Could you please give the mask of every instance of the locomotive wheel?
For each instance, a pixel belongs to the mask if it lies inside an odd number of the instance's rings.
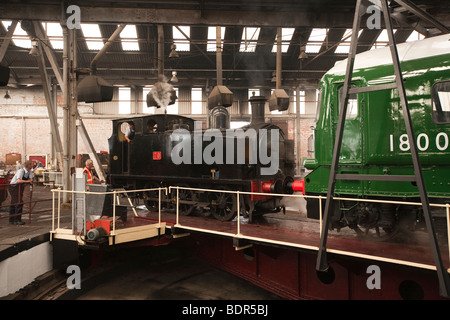
[[[232,220],[237,213],[237,200],[236,195],[229,193],[212,193],[210,197],[211,201],[211,212],[213,216],[217,219],[221,221],[228,221]]]
[[[397,223],[392,226],[393,227],[385,228],[384,228],[377,226],[371,228],[365,227],[356,226],[351,228],[358,234],[358,236],[371,241],[380,241],[380,242],[389,240],[395,237],[397,234],[399,230],[399,224]]]
[[[353,208],[344,213],[344,217],[345,221],[349,222],[348,226],[356,232],[359,237],[372,241],[386,241],[391,239],[396,236],[399,230],[399,223],[396,214],[395,206],[388,204],[382,204],[360,203],[357,205],[352,207],[352,203],[350,202],[346,204],[347,208]]]
[[[143,197],[144,203],[146,207],[149,211],[158,211],[159,195],[158,190],[154,190],[152,191],[148,191],[144,192]],[[145,186],[145,189],[157,188],[158,187],[156,183],[152,183]],[[163,190],[160,195],[163,196]]]

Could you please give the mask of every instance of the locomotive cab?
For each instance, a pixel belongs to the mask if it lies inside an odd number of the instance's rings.
[[[450,175],[450,149],[449,145],[450,125],[450,94],[450,76],[448,72],[450,57],[449,34],[398,45],[399,54],[402,58],[401,65],[410,113],[428,196],[431,203],[448,203],[450,199],[450,185],[447,180]],[[414,176],[414,169],[403,114],[397,89],[388,89],[377,91],[361,92],[349,96],[341,149],[337,174]],[[305,162],[305,167],[312,171],[306,176],[305,183],[306,194],[326,197],[335,138],[340,109],[339,103],[345,74],[346,60],[339,62],[328,72],[324,75],[319,85],[321,92],[320,103],[314,135],[315,141],[315,158]],[[369,230],[384,230],[388,237],[396,233],[401,224],[408,229],[414,228],[416,221],[423,221],[421,208],[412,209],[393,204],[377,204],[354,201],[333,201],[332,227],[339,229],[347,225],[362,235]],[[372,181],[360,180],[336,180],[335,189],[335,196],[364,199],[420,202],[419,191],[414,181],[388,181],[381,179]],[[352,87],[364,87],[373,85],[392,84],[395,80],[393,76],[393,67],[388,47],[369,51],[356,55],[352,80]],[[319,205],[316,199],[307,199],[307,217],[319,219]],[[439,209],[432,208],[435,217],[440,216]]]

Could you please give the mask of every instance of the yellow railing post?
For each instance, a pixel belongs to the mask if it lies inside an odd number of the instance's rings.
[[[113,226],[112,235],[114,235],[115,231],[115,223],[116,207],[116,199],[117,193],[118,192],[114,191],[113,196]]]
[[[176,206],[176,223],[178,226],[179,222],[179,188],[177,185],[176,189],[177,189]]]
[[[322,223],[323,219],[322,208],[322,197],[320,194],[318,198],[319,204],[319,233],[320,237],[322,233]]]
[[[450,258],[450,205],[448,202],[446,205],[446,209],[447,227],[447,238],[449,250],[449,260]],[[449,270],[448,271],[449,273]]]
[[[240,194],[238,190],[237,193],[237,235],[240,236]]]
[[[159,195],[158,208],[158,223],[161,224],[161,187],[159,187],[158,190]]]

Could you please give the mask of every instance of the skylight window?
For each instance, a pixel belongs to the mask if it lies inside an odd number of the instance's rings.
[[[383,30],[380,34],[375,42],[372,46],[370,50],[376,49],[388,45],[389,41],[387,30],[388,29],[383,29]],[[394,35],[397,30],[395,29],[393,29]]]
[[[424,39],[425,37],[424,35],[416,31],[413,31],[406,41],[406,42],[410,42]]]
[[[101,34],[100,29],[98,24],[81,24],[81,28],[86,41],[87,46],[89,50],[100,50],[102,49],[104,45]]]
[[[260,32],[260,28],[250,27],[244,27],[241,44],[240,47],[240,52],[255,52],[256,47]]]
[[[137,40],[137,33],[136,26],[134,25],[126,25],[126,26],[122,31],[120,34],[122,49],[125,51],[138,51],[140,50],[138,41]]]
[[[295,30],[295,28],[282,28],[282,43],[281,50],[284,54],[285,53],[287,52],[292,38]],[[272,49],[272,52],[277,52],[277,37],[275,37],[275,42]]]
[[[42,22],[42,25],[53,48],[57,50],[62,50],[64,46],[63,35],[63,31],[60,24],[59,23],[49,22]]]
[[[188,38],[190,38],[190,27],[188,26],[181,26],[177,27],[173,26],[172,33],[173,31],[173,37],[174,43],[176,46],[176,50],[179,51],[190,51],[190,43]],[[180,30],[177,29],[179,28]],[[182,32],[179,31],[181,30]],[[185,35],[182,34],[184,33]]]
[[[208,36],[207,47],[207,51],[211,52],[215,52],[216,50],[216,27],[210,27],[212,26],[208,27]],[[220,43],[224,44],[223,43],[225,32],[225,27],[221,27],[221,38],[222,42]]]
[[[339,44],[335,51],[335,53],[340,54],[348,54],[350,49],[351,43],[351,39],[352,39],[351,35],[352,33],[352,29],[346,29],[346,30],[342,38],[342,39],[347,38],[347,39]],[[361,29],[358,33],[358,38],[363,30]]]
[[[20,23],[18,23],[13,34],[12,39],[13,42],[16,46],[29,49],[32,47],[31,41],[29,37],[26,32],[22,29]],[[3,24],[6,30],[8,30],[8,28],[12,23],[12,21],[2,21]]]
[[[322,28],[314,28],[311,33],[306,46],[306,53],[317,53],[319,52],[323,42],[325,40],[327,33],[328,29]]]

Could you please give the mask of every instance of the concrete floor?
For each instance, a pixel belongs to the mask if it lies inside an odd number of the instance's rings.
[[[31,217],[28,213],[28,204],[24,207],[22,220],[26,223],[23,225],[9,225],[9,208],[10,200],[9,196],[0,206],[0,252],[9,248],[23,241],[48,233],[52,227],[52,193],[50,187],[42,186],[34,186],[32,198],[32,212]],[[71,226],[71,208],[61,209],[61,227],[67,227]],[[24,196],[25,201],[28,201],[29,197],[28,189],[26,190]]]

